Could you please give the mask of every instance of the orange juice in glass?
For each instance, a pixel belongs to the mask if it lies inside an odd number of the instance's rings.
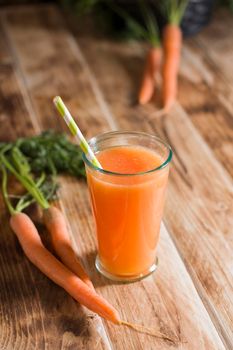
[[[91,198],[92,208],[95,221],[98,245],[98,254],[96,260],[96,266],[99,272],[110,279],[122,281],[133,281],[146,276],[155,270],[157,266],[156,252],[158,241],[169,171],[169,166],[172,156],[171,147],[156,136],[137,132],[109,132],[93,138],[88,142],[101,165],[102,169],[92,165],[83,153],[83,158],[85,163],[89,190]]]

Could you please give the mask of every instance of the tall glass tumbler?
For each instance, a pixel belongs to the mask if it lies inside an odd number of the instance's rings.
[[[121,281],[133,281],[146,276],[155,270],[157,266],[157,260],[156,253],[164,204],[169,171],[169,164],[172,158],[172,152],[169,145],[156,136],[138,132],[109,132],[92,138],[89,143],[96,156],[104,169],[93,166],[83,153],[83,158],[85,163],[88,185],[91,198],[92,208],[95,221],[98,246],[98,254],[96,260],[96,266],[99,272],[111,279]],[[122,155],[126,151],[133,155],[132,161],[147,164],[154,157],[154,165],[145,171],[122,173]],[[105,170],[102,154],[115,155],[114,171]],[[116,154],[120,157],[118,162]]]

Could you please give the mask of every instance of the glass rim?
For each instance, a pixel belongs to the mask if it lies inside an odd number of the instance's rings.
[[[82,151],[82,157],[85,164],[86,164],[92,169],[103,174],[107,175],[122,176],[126,176],[128,177],[133,176],[137,176],[149,174],[162,169],[166,167],[171,161],[173,153],[172,149],[168,143],[164,141],[159,137],[158,136],[143,132],[131,131],[111,131],[109,132],[105,132],[97,135],[88,140],[88,143],[91,148],[91,143],[97,143],[100,139],[101,138],[105,139],[110,138],[115,135],[128,135],[143,136],[148,137],[164,145],[168,151],[168,155],[161,165],[146,171],[134,173],[120,173],[107,170],[104,169],[92,164],[90,161]]]

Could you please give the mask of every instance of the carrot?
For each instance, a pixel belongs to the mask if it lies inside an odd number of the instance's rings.
[[[66,266],[94,291],[93,284],[78,259],[72,247],[65,219],[62,213],[59,209],[54,206],[51,206],[47,209],[43,209],[43,220],[46,227],[49,232],[50,232],[52,240],[52,244],[56,253],[64,264]]]
[[[117,310],[104,299],[95,292],[51,254],[44,246],[42,242],[35,226],[29,217],[23,213],[13,213],[10,219],[10,225],[17,237],[25,254],[34,265],[50,279],[65,290],[77,301],[102,317],[116,324],[121,324],[122,322],[119,317]]]
[[[186,8],[188,4],[188,0],[167,0],[161,3],[161,8],[168,22],[163,31],[163,41],[164,59],[164,63],[162,68],[163,88],[163,95],[162,93],[164,111],[167,112],[171,109],[172,106],[175,101],[177,93],[177,76],[179,67],[181,46],[182,44],[182,33],[180,28],[180,24]]]
[[[169,111],[175,101],[177,93],[177,77],[179,65],[180,57],[180,53],[182,41],[182,33],[178,25],[173,24],[169,24],[164,28],[163,35],[164,62],[162,70],[163,84],[163,106],[165,111]]]
[[[7,150],[7,148],[3,149],[0,154],[0,159],[8,170],[16,177],[43,209],[44,212],[51,213],[43,216],[47,218],[48,228],[51,232],[54,248],[57,254],[68,268],[79,276],[88,286],[94,290],[94,288],[89,278],[81,264],[79,262],[71,246],[67,229],[66,224],[61,212],[57,209],[49,210],[50,205],[47,199],[41,190],[38,183],[34,181],[32,176],[28,173],[29,165],[27,160],[19,150],[15,146],[12,151],[12,156],[17,164],[17,169],[12,165],[4,154]],[[8,200],[7,191],[6,186],[3,185],[4,189],[5,200],[11,213],[15,212]],[[22,211],[31,201],[24,203],[19,201],[16,211]],[[3,175],[3,184],[6,185],[7,176],[4,166],[2,169]],[[53,223],[51,226],[51,219],[50,219],[53,213]],[[43,182],[43,175],[42,177],[42,184]]]
[[[161,63],[162,51],[160,46],[155,46],[157,47],[152,47],[149,51],[146,57],[145,66],[142,80],[138,98],[139,103],[143,105],[144,104],[148,103],[151,99],[154,92],[156,76],[160,68]]]

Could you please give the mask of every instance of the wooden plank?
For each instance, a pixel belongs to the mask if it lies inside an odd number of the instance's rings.
[[[232,60],[233,54],[232,38],[233,36],[233,14],[225,9],[218,9],[208,27],[197,36],[195,40],[197,42],[201,45],[203,49],[218,67],[230,84],[232,84],[233,80]]]
[[[233,306],[231,298],[233,290],[232,277],[232,219],[232,182],[225,170],[214,157],[212,152],[207,146],[184,112],[177,106],[171,115],[165,118],[153,117],[152,104],[145,107],[132,107],[132,94],[136,92],[137,78],[141,73],[142,61],[142,51],[140,45],[120,45],[104,40],[97,41],[87,37],[82,39],[78,37],[78,41],[90,65],[97,77],[101,77],[97,80],[105,95],[106,101],[116,113],[119,124],[122,128],[155,132],[167,139],[172,146],[175,154],[171,174],[165,216],[165,222],[172,236],[200,294],[226,346],[230,349],[232,345],[232,324]],[[113,81],[109,78],[114,75],[114,86],[118,86],[116,95],[111,88]],[[218,134],[221,140],[222,134]]]
[[[80,126],[88,136],[94,135],[99,128],[105,129],[101,119],[98,120],[99,111],[94,102],[95,98],[89,90],[89,85],[86,80],[87,72],[77,65],[73,54],[66,54],[68,45],[70,47],[66,38],[66,33],[64,29],[58,25],[52,15],[54,9],[48,6],[46,9],[47,17],[51,17],[51,23],[44,23],[44,12],[38,8],[36,18],[30,15],[30,8],[26,8],[21,11],[16,11],[22,16],[15,16],[14,25],[18,29],[14,33],[14,40],[17,42],[18,48],[24,48],[25,59],[23,64],[25,69],[29,70],[33,76],[33,80],[25,78],[28,89],[32,89],[37,98],[37,106],[32,104],[37,114],[43,109],[39,121],[41,129],[49,128],[55,125],[57,130],[67,129],[62,120],[58,119],[52,104],[51,103],[52,98],[57,94],[62,94],[64,98],[71,106],[75,110],[77,109],[82,116],[79,122]],[[24,45],[28,42],[31,42],[35,40],[34,46]],[[27,24],[27,28],[32,28],[33,30],[25,30],[24,22]],[[50,36],[47,36],[49,29],[50,25],[54,30],[50,30]],[[91,128],[87,127],[91,122],[94,123]],[[93,106],[87,110],[86,104]],[[56,56],[58,51],[61,53],[61,57]],[[32,58],[34,57],[40,57],[40,61]],[[49,45],[52,39],[54,45]],[[7,38],[11,43],[11,36]],[[56,117],[56,124],[52,119]],[[17,66],[21,67],[20,61]],[[14,53],[15,49],[11,44]],[[79,77],[77,85],[77,77]]]
[[[169,139],[175,150],[177,159],[172,177],[165,220],[166,224],[173,236],[177,246],[193,278],[195,284],[216,326],[230,349],[232,345],[232,316],[233,306],[231,296],[233,291],[232,276],[232,235],[233,189],[232,182],[228,175],[214,158],[212,153],[195,130],[185,114],[180,110],[174,113],[174,124],[167,119],[160,124],[154,123],[151,128],[156,131],[162,130],[163,135]],[[183,133],[180,129],[175,129],[175,124],[182,125]],[[179,210],[176,206],[179,197]]]
[[[232,146],[233,136],[233,91],[232,84],[233,80],[231,63],[233,58],[232,40],[233,26],[232,15],[226,11],[218,11],[218,16],[215,15],[210,25],[198,35],[192,39],[187,40],[183,51],[183,55],[181,63],[179,87],[179,100],[188,113],[191,118],[193,123],[215,154],[218,159],[232,176],[233,174]]]
[[[11,60],[11,56],[8,49],[6,41],[4,39],[4,33],[1,27],[0,30],[0,60],[1,64],[5,64],[10,62]]]
[[[202,83],[207,89],[210,88],[209,94],[215,94],[215,99],[219,100],[222,105],[232,114],[233,110],[231,102],[233,97],[233,91],[232,84],[218,65],[212,58],[209,54],[208,50],[200,42],[199,37],[194,37],[194,38],[186,40],[182,52],[182,57],[180,69],[181,82],[182,80],[182,75],[189,79],[193,84],[193,85]],[[232,37],[228,36],[228,40],[230,41]],[[211,102],[212,101],[207,101],[207,104]],[[231,60],[230,55],[228,60]]]
[[[0,347],[6,349],[66,349],[76,348],[83,349],[112,349],[100,319],[79,305],[62,290],[40,273],[25,257],[9,226],[9,217],[6,213],[2,197],[0,203],[1,218],[0,223],[0,258],[1,262],[0,277],[1,290],[0,297]],[[9,63],[2,63],[0,67],[0,119],[1,123],[0,136],[0,141],[10,141],[22,136],[35,134],[34,122],[27,108],[29,97],[26,102],[25,90],[22,95],[22,78],[19,74],[19,67]],[[14,58],[10,56],[10,52],[6,51],[4,57],[8,56],[13,64]],[[46,233],[40,228],[45,238]],[[0,36],[2,42],[4,36]],[[7,51],[6,41],[4,45]],[[1,27],[1,32],[4,33]]]
[[[190,349],[220,349],[224,347],[216,331],[166,230],[162,229],[161,243],[159,249],[159,255],[163,257],[161,267],[156,274],[141,282],[129,285],[111,284],[111,282],[101,278],[93,268],[93,257],[95,253],[95,242],[93,227],[86,185],[70,179],[69,181],[64,182],[61,194],[63,204],[67,215],[70,219],[71,228],[75,233],[79,251],[90,271],[95,285],[97,285],[98,291],[105,296],[121,311],[123,316],[135,322],[144,322],[180,339],[175,348]],[[7,17],[7,30],[26,81],[27,88],[30,93],[33,104],[37,110],[40,122],[44,127],[57,125],[57,119],[48,119],[51,102],[52,95],[59,93],[64,94],[67,103],[74,113],[80,113],[80,124],[83,130],[90,135],[90,124],[93,125],[92,132],[102,131],[109,127],[111,115],[111,109],[107,107],[95,79],[83,59],[78,48],[74,49],[74,41],[65,30],[58,14],[53,8],[38,11],[33,9],[26,11],[30,18],[29,25],[26,30],[21,21],[26,17],[26,12],[20,10],[17,15],[10,13]],[[134,349],[159,349],[174,348],[171,344],[125,329],[106,324],[112,342],[116,349],[136,348]],[[53,69],[57,72],[62,71],[67,64],[67,58],[63,58],[63,53],[68,52],[73,64],[68,66],[66,73],[66,81],[62,76],[59,84],[65,84],[65,89],[56,83],[57,74],[46,85],[46,76],[50,66],[51,60],[49,60],[51,47],[53,48],[53,57],[60,57],[53,61]],[[96,96],[86,98],[84,90],[80,88],[87,77]],[[97,112],[91,114],[87,121],[78,104],[84,102],[87,111],[94,108]],[[28,55],[29,46],[33,52],[37,52],[37,59],[40,64],[35,65]],[[70,88],[70,79],[81,94],[75,100],[69,96],[74,94],[74,90]],[[57,44],[57,30],[58,26],[64,44]],[[30,32],[30,37],[22,44],[26,31]],[[41,80],[45,84],[45,88],[41,89]],[[111,87],[108,92],[116,93]],[[43,45],[44,50],[38,50]],[[73,74],[76,69],[79,74]],[[98,100],[99,107],[95,105]],[[113,112],[117,107],[115,103]],[[106,118],[101,118],[102,113]],[[110,125],[114,125],[113,120]]]
[[[183,49],[183,58],[181,64],[178,99],[190,116],[193,123],[213,151],[217,158],[232,176],[233,174],[232,144],[233,138],[233,110],[232,106],[233,100],[233,89],[226,81],[215,65],[209,63],[202,48],[198,47],[193,42]]]

